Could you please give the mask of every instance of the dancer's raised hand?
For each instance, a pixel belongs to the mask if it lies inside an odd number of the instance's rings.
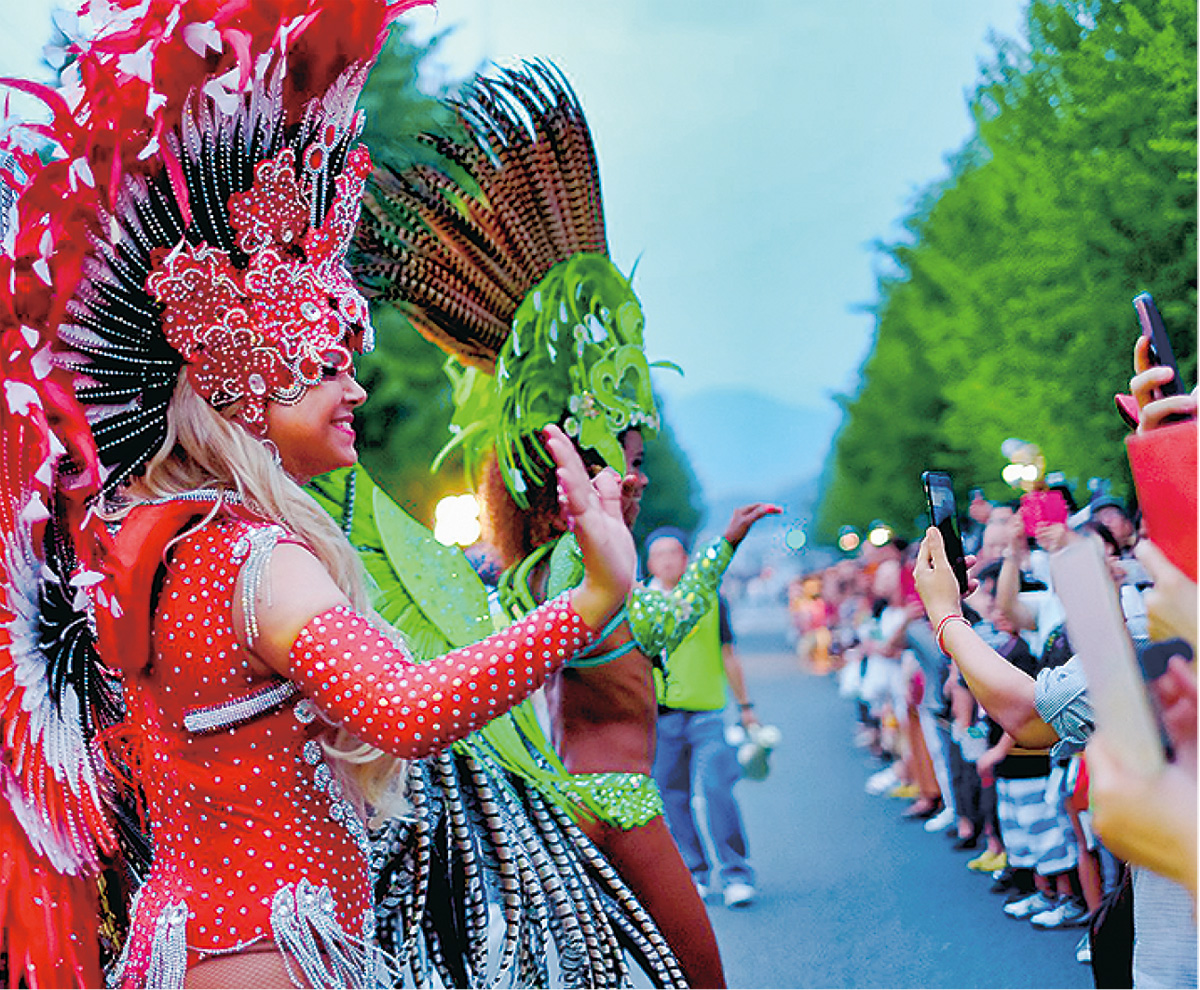
[[[572,604],[583,619],[595,628],[599,627],[621,606],[632,587],[636,565],[636,551],[631,533],[623,520],[621,510],[621,478],[611,467],[590,478],[574,444],[556,425],[545,427],[542,438],[556,464],[560,506],[579,543],[585,567],[584,579],[573,593]]]
[[[782,512],[781,508],[773,504],[762,502],[757,502],[741,506],[733,512],[724,534],[725,539],[736,548],[745,537],[752,525],[767,515],[776,515]]]

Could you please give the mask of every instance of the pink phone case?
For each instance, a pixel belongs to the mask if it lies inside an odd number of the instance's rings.
[[[1066,522],[1070,514],[1067,502],[1061,492],[1052,490],[1028,492],[1021,497],[1021,514],[1026,533],[1029,537],[1036,537],[1037,529],[1043,525],[1057,523],[1061,524]]]

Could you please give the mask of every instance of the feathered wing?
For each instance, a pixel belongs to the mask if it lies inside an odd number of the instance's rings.
[[[88,544],[98,547],[102,536],[97,523],[84,516],[83,528],[73,533],[72,508],[54,486],[68,451],[51,428],[47,414],[50,397],[34,372],[32,359],[21,369],[21,351],[6,347],[2,365],[3,400],[0,404],[0,433],[3,437],[3,463],[0,467],[0,545],[4,554],[0,581],[0,719],[5,759],[0,769],[7,798],[35,848],[63,873],[92,873],[116,845],[107,815],[109,781],[93,745],[96,733],[120,717],[118,688],[96,653],[88,616],[87,589],[100,578]]]
[[[35,339],[16,327],[0,333],[0,577],[0,869],[0,924],[7,951],[6,986],[101,985],[96,874],[118,843],[108,808],[112,786],[96,746],[96,735],[120,717],[118,687],[97,656],[88,619],[87,590],[97,577],[95,554],[102,536],[79,502],[96,475],[82,414],[49,370],[45,354],[34,351]]]
[[[458,139],[430,136],[425,139],[444,156],[444,166],[418,165],[398,173],[384,166],[376,167],[357,235],[354,274],[370,293],[397,306],[423,335],[467,363],[491,374],[520,302],[554,265],[580,252],[608,255],[595,150],[582,108],[566,80],[553,66],[537,61],[507,72],[500,79],[478,78],[455,106],[468,136]]]
[[[673,955],[648,914],[572,818],[580,812],[554,786],[564,772],[527,702],[437,756],[415,762],[410,769],[411,817],[390,821],[376,837],[374,852],[381,941],[423,985],[432,969],[447,986],[509,985],[616,986],[627,980],[627,951],[657,986],[684,986]],[[374,588],[376,610],[402,634],[416,658],[429,658],[477,640],[493,629],[486,591],[461,551],[439,545],[427,530],[397,507],[359,466],[314,480],[309,490],[341,526],[358,551]],[[496,900],[503,931],[497,954],[489,954],[489,900]]]

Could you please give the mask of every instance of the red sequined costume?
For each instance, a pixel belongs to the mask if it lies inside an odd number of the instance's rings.
[[[182,986],[185,968],[211,954],[233,952],[270,939],[312,985],[377,985],[390,981],[387,961],[372,943],[374,923],[363,822],[331,768],[318,737],[334,723],[394,755],[418,758],[461,737],[535,690],[548,674],[590,641],[593,635],[564,598],[483,642],[421,665],[346,606],[316,616],[299,635],[291,655],[292,681],[253,673],[235,632],[233,607],[239,572],[248,580],[285,533],[277,526],[225,514],[182,539],[172,550],[154,614],[150,664],[140,672],[127,671],[126,690],[131,722],[145,732],[143,777],[155,851],[152,872],[137,897],[130,937],[117,977],[122,985]],[[139,531],[140,550],[153,551]]]

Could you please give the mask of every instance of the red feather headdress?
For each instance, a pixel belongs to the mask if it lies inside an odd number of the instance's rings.
[[[0,783],[33,848],[64,873],[87,873],[115,846],[106,774],[95,752],[95,737],[119,717],[114,681],[95,653],[88,593],[99,582],[106,534],[89,510],[91,499],[137,472],[166,436],[166,408],[184,363],[190,364],[200,392],[216,404],[241,400],[251,429],[266,398],[298,399],[318,362],[367,331],[366,308],[341,266],[370,159],[353,144],[362,123],[353,104],[392,19],[416,0],[112,0],[85,4],[84,13],[102,25],[90,40],[76,44],[60,90],[18,79],[3,84],[41,98],[53,113],[51,123],[12,126],[0,141],[0,434]]]

